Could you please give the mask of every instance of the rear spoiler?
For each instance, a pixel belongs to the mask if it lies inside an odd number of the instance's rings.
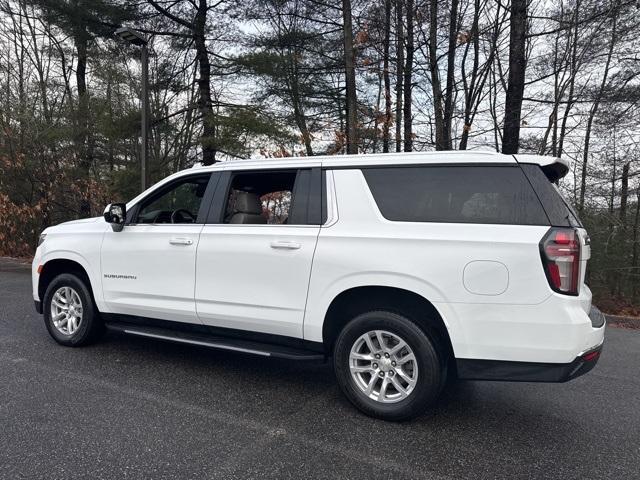
[[[567,159],[548,156],[524,154],[516,154],[514,157],[518,163],[539,165],[546,176],[551,182],[555,182],[564,177],[569,171],[570,165]]]

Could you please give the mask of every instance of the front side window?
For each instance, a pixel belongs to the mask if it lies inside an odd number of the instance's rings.
[[[472,223],[528,225],[548,225],[549,221],[536,195],[519,166],[452,166],[383,167],[363,169],[363,173],[382,215],[388,220],[414,222]]]
[[[201,202],[208,184],[210,175],[193,176],[178,181],[145,199],[140,206],[135,223],[152,224],[182,224],[195,223],[199,212]]]

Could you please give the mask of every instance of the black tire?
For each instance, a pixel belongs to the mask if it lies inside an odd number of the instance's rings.
[[[92,295],[84,280],[73,274],[65,273],[57,276],[51,281],[44,295],[43,310],[45,325],[49,333],[55,341],[64,346],[78,347],[90,344],[99,338],[104,331],[104,325],[95,306]],[[54,324],[51,309],[52,300],[56,292],[63,287],[71,287],[78,295],[82,304],[82,315],[77,329],[71,334],[66,334],[58,329]]]
[[[365,414],[377,418],[393,421],[407,420],[418,416],[434,403],[440,393],[446,377],[446,363],[438,352],[443,350],[411,320],[399,314],[387,311],[371,311],[357,316],[344,327],[335,343],[333,356],[335,373],[341,389],[352,404]],[[415,356],[418,369],[418,373],[415,385],[408,396],[394,403],[383,403],[369,397],[356,383],[351,374],[349,360],[351,349],[361,336],[375,330],[384,330],[400,337],[411,349]]]

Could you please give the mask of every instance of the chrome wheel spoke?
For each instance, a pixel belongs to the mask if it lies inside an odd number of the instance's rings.
[[[374,355],[370,353],[369,354],[353,353],[352,352],[351,357],[352,358],[358,360],[367,361],[371,361],[374,359]]]
[[[406,364],[407,362],[411,362],[411,361],[415,362],[415,357],[413,353],[408,353],[408,354],[398,359],[397,362],[400,365]]]
[[[402,368],[398,368],[396,371],[397,375],[407,382],[409,386],[411,386],[415,385],[415,379],[408,375]]]
[[[391,382],[396,390],[400,393],[401,397],[404,398],[408,395],[407,390],[403,387],[398,379],[394,376],[395,377],[391,377]]]
[[[365,392],[367,395],[371,395],[373,391],[374,387],[377,382],[378,378],[376,375],[372,375],[370,380],[367,385]]]
[[[391,355],[395,355],[401,351],[407,344],[402,340],[401,340],[389,350],[389,354]]]
[[[388,377],[384,377],[380,389],[378,393],[378,399],[380,402],[380,400],[384,401],[386,394],[389,381]]]
[[[69,308],[65,305],[60,303],[54,299],[52,301],[52,305],[56,307],[61,310],[65,310]]]
[[[363,336],[363,337],[369,350],[372,354],[378,351],[378,349],[374,346],[370,336],[369,333],[368,333]]]
[[[350,369],[352,373],[370,373],[375,374],[373,369],[371,365],[365,366],[352,366],[354,365],[350,366]]]

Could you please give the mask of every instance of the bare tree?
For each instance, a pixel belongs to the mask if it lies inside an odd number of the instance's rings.
[[[508,154],[517,153],[519,148],[521,112],[524,92],[526,61],[525,55],[527,12],[527,0],[512,0],[510,22],[509,70],[508,77],[508,85],[505,104],[504,132],[503,137],[502,152]]]
[[[355,71],[355,55],[353,41],[353,34],[351,4],[350,0],[343,0],[342,6],[343,22],[344,54],[345,77],[346,89],[346,112],[347,154],[358,154],[357,122],[357,97]]]
[[[408,152],[413,150],[412,113],[412,79],[414,51],[414,29],[413,20],[415,13],[413,0],[406,0],[406,60],[404,68],[404,151]]]
[[[383,152],[389,152],[390,135],[390,126],[392,115],[391,94],[389,65],[391,21],[391,0],[384,0],[384,27],[383,50],[383,69],[384,95],[385,111],[383,125]]]
[[[612,18],[611,35],[602,78],[591,107],[589,111],[585,133],[582,160],[582,165],[580,189],[578,204],[579,212],[584,210],[587,172],[589,157],[589,152],[593,122],[606,89],[613,53],[617,38],[618,7],[613,7]]]
[[[403,95],[403,90],[404,50],[404,31],[403,18],[404,0],[396,0],[396,4],[395,8],[396,12],[396,82],[395,86],[396,100],[395,120],[396,126],[395,140],[396,142],[396,152],[402,151],[402,129]]]

